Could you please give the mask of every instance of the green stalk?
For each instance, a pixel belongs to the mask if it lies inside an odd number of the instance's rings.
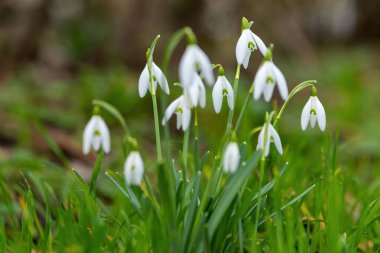
[[[155,132],[156,140],[156,146],[157,158],[159,163],[162,162],[161,144],[160,137],[159,121],[158,117],[157,102],[156,95],[154,90],[152,87],[152,99],[154,115]],[[152,84],[153,79],[151,76],[151,86],[153,86],[153,82]]]
[[[199,169],[199,150],[198,129],[199,131],[198,124],[198,112],[197,108],[194,108],[194,157],[195,171],[198,171]]]
[[[157,102],[156,93],[154,89],[154,81],[152,71],[152,65],[151,65],[153,61],[153,53],[157,42],[161,35],[157,35],[148,51],[147,52],[147,63],[149,75],[150,84],[150,88],[152,97],[153,110],[154,114],[155,134],[156,138],[156,150],[158,162],[161,163],[163,159],[162,160],[161,146],[160,135],[159,122],[158,115]]]
[[[186,179],[187,161],[188,150],[189,138],[189,134],[190,130],[188,129],[187,129],[184,134],[183,146],[182,150],[182,154],[183,172],[183,179]]]
[[[238,119],[235,125],[234,129],[235,133],[239,128],[244,114],[248,103],[250,98],[251,96],[252,98],[253,90],[254,86],[252,85],[244,101],[244,103],[239,115]]]
[[[238,87],[240,76],[240,70],[241,66],[239,63],[237,66],[234,83],[233,89],[234,91],[234,100],[236,106],[236,100]],[[231,130],[232,126],[232,122],[234,113],[234,109],[233,109],[229,111],[228,119],[226,129],[226,135],[228,136]]]
[[[256,214],[254,226],[253,235],[253,242],[255,246],[254,249],[255,249],[255,253],[257,249],[256,250],[257,231],[259,222],[260,210],[261,201],[262,195],[262,189],[264,173],[265,163],[265,153],[267,142],[268,134],[269,122],[269,118],[267,113],[266,118],[266,123],[264,133],[264,143],[262,153],[261,155],[260,166],[259,181],[258,200],[256,208]]]

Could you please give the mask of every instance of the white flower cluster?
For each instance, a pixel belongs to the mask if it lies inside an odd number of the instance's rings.
[[[206,85],[212,87],[212,96],[213,106],[216,113],[220,113],[225,96],[231,114],[234,110],[236,96],[235,83],[233,88],[224,73],[224,69],[220,64],[212,65],[208,56],[196,43],[195,35],[191,32],[188,36],[188,44],[179,64],[179,78],[182,95],[172,101],[165,111],[162,122],[164,126],[175,113],[177,120],[177,129],[188,130],[191,121],[192,109],[196,107],[204,108],[206,104]],[[256,73],[252,86],[253,99],[257,100],[263,96],[266,102],[271,100],[275,86],[277,86],[281,97],[285,102],[284,107],[290,98],[286,80],[282,72],[272,61],[272,49],[267,47],[261,39],[250,30],[252,23],[243,18],[241,35],[237,42],[235,51],[238,67],[235,82],[239,80],[240,70],[240,65],[247,69],[251,53],[258,49],[263,56],[263,61]],[[96,152],[101,149],[106,153],[110,152],[110,135],[109,130],[102,118],[97,114],[91,118],[84,131],[83,138],[83,152],[87,155],[92,147]],[[139,78],[138,89],[140,97],[144,97],[148,90],[154,95],[158,84],[166,94],[170,93],[168,82],[162,70],[154,63],[151,53],[149,59]],[[326,126],[326,115],[323,107],[316,95],[316,89],[313,85],[311,96],[303,109],[301,117],[301,127],[304,131],[309,123],[313,128],[317,123],[323,132]],[[280,137],[274,127],[279,116],[273,124],[268,118],[262,127],[258,137],[257,149],[263,150],[263,155],[268,157],[270,150],[270,144],[274,143],[278,153],[282,155],[283,151]],[[144,165],[140,153],[136,150],[132,150],[127,157],[124,168],[124,173],[127,185],[139,185],[143,179]],[[240,152],[235,136],[225,146],[222,162],[223,170],[228,173],[233,173],[238,169],[240,161]],[[213,69],[219,67],[218,77],[215,83]]]

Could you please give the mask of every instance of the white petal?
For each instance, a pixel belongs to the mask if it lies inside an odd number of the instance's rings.
[[[90,120],[87,124],[84,130],[83,137],[83,143],[82,150],[85,155],[87,155],[90,151],[91,146],[93,137],[94,135],[96,119],[93,115]]]
[[[286,80],[283,74],[282,73],[279,68],[272,63],[272,68],[274,72],[276,83],[277,81],[278,88],[281,96],[283,100],[286,100],[288,96],[288,89]]]
[[[191,104],[187,103],[186,106],[189,107],[197,107],[198,105],[200,93],[199,95],[199,91],[200,92],[198,84],[198,80],[195,80],[199,78],[199,76],[195,74],[193,83],[188,89],[188,95],[190,99]]]
[[[227,146],[223,156],[223,168],[225,172],[229,172],[234,173],[237,169],[239,164],[240,156],[239,150],[238,146],[236,142],[231,142]]]
[[[157,81],[162,89],[166,94],[170,94],[170,92],[167,79],[166,78],[161,69],[154,63],[152,64],[154,72],[156,76]]]
[[[110,151],[110,133],[108,128],[106,124],[103,119],[99,116],[96,117],[98,117],[97,124],[97,128],[100,134],[102,148],[105,153],[109,153]]]
[[[183,131],[186,131],[188,129],[191,119],[191,110],[184,106],[182,108],[182,127]]]
[[[274,143],[278,151],[282,156],[283,152],[281,141],[279,136],[277,132],[271,124],[269,124],[269,128],[270,136],[273,137]]]
[[[223,97],[223,92],[222,81],[221,76],[219,76],[213,88],[212,95],[214,108],[216,113],[219,113],[221,109],[222,105]]]
[[[187,47],[180,61],[179,66],[179,76],[181,84],[185,87],[191,85],[193,81],[193,77],[196,72],[195,66],[194,65],[195,61],[195,57],[193,48],[191,46],[187,46]]]
[[[265,123],[259,134],[258,139],[257,150],[259,149],[263,149],[264,145],[264,137],[265,127]]]
[[[264,98],[266,102],[270,101],[271,98],[274,90],[274,84],[272,83],[266,83],[264,89],[263,94],[264,92]]]
[[[204,108],[206,105],[206,90],[204,85],[201,79],[199,78],[198,82],[199,94],[199,101],[200,107]]]
[[[243,30],[239,39],[236,45],[236,57],[238,64],[243,64],[244,62],[247,64],[244,64],[244,68],[247,68],[250,54],[250,51],[248,47],[248,41],[246,31],[248,29],[244,30]]]
[[[324,131],[326,127],[326,114],[323,106],[317,97],[316,98],[316,111],[318,120],[318,124],[322,132],[323,131]]]
[[[201,69],[201,71],[203,74],[208,85],[212,85],[214,82],[214,76],[212,70],[212,66],[210,60],[203,50],[198,47],[200,46],[195,45],[191,45],[194,47],[194,51],[196,54],[197,61],[200,65]]]
[[[227,100],[230,110],[233,110],[234,108],[234,92],[232,87],[227,78],[224,77],[225,81],[224,82],[224,88],[227,89]]]
[[[311,102],[311,98],[309,98],[309,99],[305,105],[302,111],[301,118],[301,127],[303,131],[305,131],[309,122],[310,118]]]
[[[145,67],[142,72],[139,78],[138,88],[139,90],[139,95],[140,97],[144,97],[146,94],[150,86],[149,75],[149,73],[147,65],[145,65]]]
[[[252,35],[256,45],[264,57],[265,57],[267,52],[267,48],[264,43],[257,35],[252,32],[251,31],[251,35]]]
[[[180,129],[182,125],[183,118],[181,113],[176,113],[176,125],[177,129]]]
[[[316,115],[312,114],[310,116],[310,124],[311,128],[314,128],[317,122],[317,118]]]
[[[94,137],[93,135],[92,142],[92,147],[94,151],[99,151],[101,146],[101,141],[102,143],[101,137],[99,135],[95,135]]]
[[[182,102],[184,98],[185,97],[181,96],[180,97],[174,100],[168,107],[165,112],[164,117],[162,121],[162,124],[165,125],[167,121],[168,121],[175,111],[180,103]]]
[[[264,62],[260,67],[255,76],[254,81],[254,99],[257,100],[259,99],[264,89],[266,82],[268,70],[268,62]]]

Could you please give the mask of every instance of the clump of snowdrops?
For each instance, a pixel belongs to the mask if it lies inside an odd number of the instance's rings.
[[[276,214],[268,215],[264,210],[267,200],[266,195],[275,186],[273,181],[266,182],[265,172],[269,167],[266,162],[268,156],[283,155],[283,144],[276,128],[281,122],[281,116],[294,95],[306,89],[312,94],[303,109],[300,118],[301,129],[305,131],[308,125],[314,128],[317,124],[322,132],[326,127],[326,118],[325,111],[317,96],[316,80],[310,80],[302,82],[289,90],[285,76],[273,61],[273,44],[268,46],[251,30],[254,23],[242,18],[241,35],[237,42],[235,51],[237,63],[235,79],[230,81],[226,76],[222,64],[212,62],[197,42],[196,36],[190,28],[186,27],[180,30],[170,39],[165,52],[162,66],[157,65],[154,59],[154,53],[160,35],[156,37],[146,53],[147,62],[138,81],[138,89],[140,97],[151,95],[155,130],[157,164],[152,169],[157,178],[156,188],[151,185],[151,178],[144,176],[144,160],[139,151],[138,141],[128,127],[127,122],[116,108],[104,101],[94,100],[93,115],[85,128],[83,136],[83,153],[88,154],[91,149],[99,152],[98,163],[105,153],[110,153],[111,133],[100,114],[104,112],[112,114],[120,123],[124,130],[123,146],[126,156],[124,168],[124,184],[120,184],[120,175],[108,170],[105,174],[125,196],[125,200],[131,203],[140,220],[136,226],[144,226],[145,233],[152,236],[145,248],[158,252],[180,252],[233,251],[246,249],[254,251],[260,249],[259,227]],[[239,128],[248,104],[253,103],[260,99],[270,102],[275,90],[278,90],[280,97],[284,101],[280,110],[267,112],[262,125],[257,127],[257,122],[252,122],[252,128],[257,135],[257,150],[251,154],[247,152],[247,145],[244,139],[239,138]],[[211,92],[214,111],[219,114],[223,110],[229,110],[224,133],[219,144],[204,154],[199,153],[199,129],[217,126],[202,125],[198,117],[199,110],[212,105],[206,105],[207,89]],[[248,69],[251,54],[256,52],[262,54],[263,58],[241,108],[235,108],[238,92],[241,67]],[[188,43],[178,66],[178,79],[169,80],[167,71],[172,53],[178,44],[183,38]],[[183,133],[183,146],[180,157],[175,156],[176,152],[172,152],[168,125],[175,114],[176,128]],[[182,89],[182,94],[166,106],[170,89]],[[306,195],[316,185],[313,185],[292,200],[289,205]],[[157,92],[166,108],[159,114],[157,99]],[[281,168],[280,175],[286,169],[287,163],[276,165]],[[96,180],[99,171],[95,171],[92,178]],[[210,169],[205,169],[206,162],[211,164]],[[258,179],[254,174],[258,169]]]

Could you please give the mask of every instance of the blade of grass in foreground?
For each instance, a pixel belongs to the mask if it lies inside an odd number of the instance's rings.
[[[312,190],[315,188],[316,184],[314,184],[312,185],[296,197],[294,198],[286,204],[280,208],[280,212],[281,211],[285,210],[288,207],[292,205],[302,198]],[[266,222],[268,218],[271,218],[275,216],[276,214],[276,212],[274,212],[267,218],[266,218],[259,223],[259,226]]]
[[[99,153],[94,167],[92,173],[90,184],[90,193],[95,193],[95,187],[97,178],[99,174],[99,172],[101,168],[103,157],[103,151],[99,151]]]
[[[255,152],[246,164],[241,166],[237,171],[227,183],[225,187],[225,190],[218,203],[213,213],[210,218],[208,225],[208,234],[210,239],[212,238],[222,218],[243,184],[249,177],[252,172],[257,166],[260,156],[261,152]]]
[[[141,207],[141,206],[136,196],[132,190],[128,185],[126,188],[126,190],[124,190],[124,188],[110,175],[111,171],[107,171],[105,174],[112,182],[123,194],[125,196],[130,200],[132,204],[135,208],[141,217],[142,216]]]

